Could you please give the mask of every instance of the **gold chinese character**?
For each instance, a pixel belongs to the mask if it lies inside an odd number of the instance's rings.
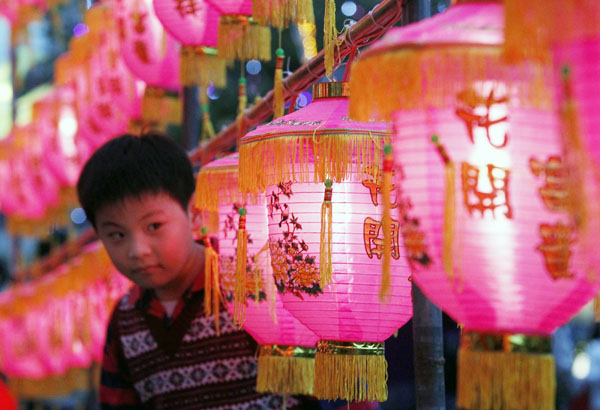
[[[176,5],[175,8],[179,13],[183,19],[186,15],[195,15],[199,10],[200,6],[196,0],[175,0]]]
[[[550,156],[546,162],[539,161],[534,158],[530,158],[530,168],[533,174],[538,177],[544,174],[545,180],[545,185],[538,189],[546,207],[552,211],[567,211],[569,203],[569,192],[567,184],[567,180],[566,169],[560,157],[556,156]]]
[[[382,226],[381,221],[378,221],[368,216],[364,221],[363,226],[363,236],[365,248],[367,255],[371,260],[375,254],[379,260],[382,258],[383,252],[384,240],[380,236],[381,226]],[[397,220],[392,219],[390,224],[392,244],[391,255],[394,259],[399,259],[400,255],[399,250],[399,224]]]
[[[383,180],[383,176],[382,171],[377,165],[373,165],[366,168],[367,174],[371,177],[362,180],[362,185],[369,189],[373,205],[378,206],[378,194],[382,193]],[[396,208],[398,205],[398,189],[394,183],[391,188],[391,192],[396,192],[396,198],[392,204],[391,203],[391,208]],[[392,175],[396,174],[394,170]]]
[[[553,225],[545,223],[542,223],[539,228],[542,242],[536,249],[541,252],[545,260],[545,265],[548,272],[554,280],[562,278],[573,278],[573,273],[568,271],[570,257],[572,252],[569,247],[574,241],[572,228],[559,222]]]
[[[480,173],[480,168],[464,162],[462,165],[462,180],[463,196],[465,205],[470,215],[474,210],[478,210],[482,216],[486,210],[491,210],[494,216],[497,209],[504,209],[504,214],[508,219],[512,218],[512,210],[509,201],[508,184],[509,182],[510,170],[489,164],[486,165],[487,175],[483,178],[487,178],[490,188],[489,192],[483,192],[479,190],[478,185]]]
[[[496,148],[501,148],[505,147],[508,141],[508,135],[506,132],[500,144],[493,143],[490,133],[490,128],[496,125],[507,121],[508,117],[506,115],[496,119],[491,119],[490,114],[493,106],[497,104],[504,104],[508,102],[508,97],[495,97],[493,88],[487,97],[483,96],[471,89],[458,93],[457,99],[460,107],[456,109],[456,115],[465,122],[471,143],[474,143],[474,128],[485,128],[487,138],[490,144]]]

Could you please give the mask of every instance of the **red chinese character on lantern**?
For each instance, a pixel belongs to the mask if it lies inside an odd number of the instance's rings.
[[[111,106],[107,103],[101,103],[97,105],[97,108],[100,115],[105,118],[110,118],[112,115]]]
[[[143,41],[137,39],[134,43],[134,49],[135,53],[139,59],[141,61],[149,65],[150,61],[148,54],[148,51],[146,45]]]
[[[550,156],[546,162],[539,161],[534,158],[530,158],[530,168],[533,174],[538,177],[543,175],[545,179],[545,185],[538,189],[546,207],[552,211],[567,211],[569,203],[569,195],[567,181],[566,169],[560,157],[556,156]]]
[[[175,0],[176,5],[175,8],[179,13],[183,19],[186,15],[196,15],[200,8],[200,6],[196,0]]]
[[[108,80],[112,94],[121,94],[122,92],[122,88],[120,79],[117,77],[112,77],[108,79]]]
[[[371,197],[372,202],[375,206],[379,206],[378,199],[378,195],[382,192],[383,178],[383,174],[381,169],[377,165],[373,165],[366,168],[366,172],[370,178],[362,179],[362,185],[369,189]],[[392,204],[391,203],[391,208],[395,208],[399,205],[397,204],[398,194],[398,190],[396,185],[392,185],[391,190],[392,192],[396,192],[396,198]],[[395,174],[395,170],[392,173],[393,177]]]
[[[568,270],[571,253],[570,246],[575,240],[573,236],[574,232],[573,228],[559,222],[555,224],[541,224],[539,229],[542,242],[536,249],[541,252],[544,258],[546,268],[552,279],[556,280],[562,278],[571,278],[575,275]]]
[[[363,226],[363,236],[365,248],[367,255],[371,260],[375,254],[379,260],[383,254],[384,239],[380,237],[382,223],[368,216],[364,221]],[[398,221],[391,219],[390,227],[392,243],[391,256],[395,259],[399,259],[400,255],[399,250],[399,225]]]
[[[131,15],[134,25],[133,27],[135,31],[139,34],[143,34],[145,32],[146,28],[144,22],[144,21],[148,15],[147,13],[143,13],[135,12],[131,14]]]
[[[509,200],[508,182],[509,183],[510,170],[489,164],[486,165],[486,175],[482,177],[482,182],[486,182],[487,187],[483,188],[480,184],[480,168],[465,162],[462,165],[462,179],[463,197],[465,205],[471,216],[475,209],[483,216],[486,210],[490,210],[495,217],[496,215],[496,210],[503,210],[504,214],[508,219],[512,218],[512,211]]]
[[[499,141],[491,135],[490,129],[494,126],[506,122],[508,117],[502,114],[497,115],[498,118],[492,118],[492,113],[494,106],[501,104],[506,104],[508,101],[508,97],[496,97],[494,93],[494,89],[492,89],[487,97],[481,95],[474,90],[468,89],[458,94],[457,99],[460,107],[456,109],[456,115],[465,122],[471,143],[474,143],[474,132],[476,128],[481,128],[485,129],[487,138],[490,144],[496,148],[501,148],[505,147],[508,141],[508,135],[506,131]]]

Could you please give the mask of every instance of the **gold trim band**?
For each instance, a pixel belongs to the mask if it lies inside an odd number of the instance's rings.
[[[551,353],[551,338],[544,336],[535,336],[520,334],[490,334],[475,332],[465,332],[461,335],[460,348],[478,351],[496,351],[520,353]]]
[[[321,83],[317,83],[313,85],[313,100],[328,98],[332,98],[349,97],[350,93],[349,82],[323,82]]]
[[[330,341],[322,340],[318,342],[317,349],[318,353],[326,354],[349,355],[360,355],[383,356],[385,351],[383,342],[358,342]]]
[[[259,345],[259,356],[262,357],[270,356],[273,357],[287,357],[314,358],[316,353],[316,348],[305,347],[301,346],[283,345]]]

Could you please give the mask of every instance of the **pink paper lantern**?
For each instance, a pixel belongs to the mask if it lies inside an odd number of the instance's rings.
[[[410,319],[412,312],[410,274],[399,237],[398,222],[393,220],[391,232],[391,289],[389,299],[383,304],[379,297],[383,248],[382,209],[380,196],[382,151],[383,142],[389,135],[388,124],[380,122],[361,123],[347,120],[348,90],[342,83],[320,83],[314,89],[315,100],[305,108],[280,118],[247,134],[242,140],[240,151],[240,186],[246,190],[266,190],[269,219],[269,239],[274,278],[285,307],[320,337],[315,373],[315,395],[320,398],[358,400],[386,400],[383,342]],[[320,257],[322,207],[326,178],[333,178],[332,199],[332,281],[324,287]],[[362,360],[372,378],[367,377],[347,362],[348,355],[330,354],[342,350],[353,351],[357,361]],[[360,346],[370,347],[375,355],[361,357]],[[358,383],[362,390],[354,392],[353,387]]]
[[[395,131],[394,150],[397,165],[396,182],[402,191],[400,212],[404,239],[416,282],[426,295],[464,327],[459,357],[457,405],[462,408],[508,408],[533,409],[554,407],[554,367],[548,336],[578,312],[600,288],[595,262],[590,259],[591,250],[575,227],[570,211],[571,182],[563,154],[563,144],[554,110],[538,103],[549,101],[538,81],[549,82],[549,67],[533,64],[511,67],[501,61],[504,16],[502,4],[464,2],[431,19],[389,32],[380,42],[363,55],[352,71],[352,84],[361,84],[366,92],[351,102],[351,113],[360,118],[393,114]],[[591,175],[584,175],[580,182],[591,198],[597,196],[598,184]],[[586,201],[589,205],[589,232],[598,232],[596,201]],[[368,70],[386,63],[386,77],[378,77]],[[398,97],[394,91],[415,82],[415,86]],[[379,96],[392,92],[391,101],[374,100]],[[432,64],[450,68],[446,70],[431,70]],[[372,75],[373,81],[360,82]]]
[[[176,40],[164,30],[154,11],[152,0],[132,1],[121,0],[114,3],[117,28],[121,42],[121,55],[127,67],[134,75],[142,80],[149,86],[174,91],[178,91],[180,87],[179,78],[179,46]]]
[[[237,239],[239,220],[238,210],[242,207],[246,210],[246,229],[248,234],[247,255],[248,261],[246,291],[246,299],[242,303],[243,313],[240,318],[244,328],[259,344],[257,390],[261,392],[273,392],[287,394],[312,394],[313,381],[314,357],[318,337],[285,309],[276,289],[269,260],[268,244],[267,212],[263,196],[250,198],[239,193],[237,181],[238,177],[238,153],[209,163],[198,174],[197,205],[203,211],[218,211],[219,221],[219,273],[222,293],[225,305],[232,316],[238,317],[234,303]]]

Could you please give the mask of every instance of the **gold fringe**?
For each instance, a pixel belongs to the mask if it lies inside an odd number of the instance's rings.
[[[391,145],[387,145],[384,149],[385,153],[383,168],[382,195],[383,203],[382,228],[384,233],[384,251],[382,263],[382,274],[381,287],[379,293],[379,297],[380,301],[384,302],[389,298],[391,283],[391,272],[390,274],[392,240],[391,223],[391,195],[393,168],[394,166]]]
[[[334,400],[341,399],[351,401],[386,401],[388,396],[387,385],[387,362],[384,355],[375,355],[333,354],[317,352],[315,359],[314,396],[320,399]]]
[[[205,276],[204,303],[205,315],[209,316],[214,314],[214,321],[217,335],[220,335],[220,300],[218,254],[212,246],[209,239],[206,235],[204,239],[205,249],[205,267],[204,272]]]
[[[274,185],[282,181],[286,181],[324,183],[329,177],[335,183],[344,182],[354,171],[360,176],[368,175],[367,171],[373,164],[378,166],[384,142],[389,142],[390,131],[383,132],[327,130],[316,130],[315,132],[309,131],[303,135],[291,135],[287,137],[271,138],[267,139],[270,135],[261,140],[244,143],[240,146],[239,177],[239,187],[242,192],[264,192],[267,185]],[[308,167],[314,163],[314,172],[311,176]],[[312,152],[315,161],[309,159]]]
[[[254,59],[264,61],[271,61],[271,31],[269,27],[260,26],[246,16],[236,15],[221,15],[218,30],[218,55],[227,60],[240,60],[244,61]]]
[[[325,181],[325,189],[324,198],[321,209],[320,243],[320,262],[319,266],[320,274],[320,285],[323,290],[332,280],[333,273],[332,266],[332,181],[329,179]]]
[[[393,111],[402,110],[455,107],[457,94],[476,83],[482,81],[496,81],[506,83],[507,88],[516,88],[519,95],[519,104],[539,108],[550,108],[553,99],[552,90],[548,85],[552,83],[550,70],[548,65],[533,64],[525,66],[510,66],[503,63],[501,46],[433,46],[411,47],[407,45],[404,49],[393,49],[386,52],[367,54],[353,64],[350,79],[350,87],[353,91],[350,101],[349,114],[351,118],[361,121],[368,121],[374,118],[391,120]],[[438,67],[450,67],[450,70],[439,70]]]
[[[283,82],[283,63],[285,56],[284,50],[281,48],[276,49],[276,65],[274,78],[273,99],[273,119],[279,118],[284,115],[284,107]]]
[[[208,96],[205,89],[200,90],[199,98],[201,107],[202,119],[202,129],[200,138],[202,142],[203,141],[214,137],[215,133],[213,125],[210,116],[210,112]]]
[[[335,62],[335,49],[337,37],[336,22],[336,16],[335,18],[336,9],[335,0],[325,0],[324,21],[324,31],[323,48],[325,52],[324,62],[326,70],[326,76],[331,79]]]
[[[214,87],[221,88],[226,87],[226,61],[218,55],[215,50],[207,47],[182,46],[180,54],[180,81],[183,86],[190,86],[197,85],[205,90],[212,82]]]
[[[169,93],[163,89],[147,86],[144,92],[142,99],[141,109],[142,119],[144,122],[159,123],[181,124],[182,114],[182,105],[178,95]]]
[[[458,408],[489,410],[493,409],[550,410],[555,408],[555,392],[556,386],[554,360],[552,354],[541,354],[511,353],[499,351],[478,351],[470,350],[460,347],[458,355],[458,371],[457,404]]]
[[[259,355],[258,360],[257,382],[256,387],[257,392],[262,393],[271,393],[290,394],[313,395],[314,373],[314,367],[315,359],[306,357],[297,357],[265,356]]]
[[[224,166],[222,167],[208,167],[202,168],[198,174],[197,179],[195,195],[195,207],[200,210],[213,212],[217,212],[220,204],[243,203],[258,204],[259,195],[255,193],[250,194],[246,193],[240,193],[238,186],[238,166]]]
[[[287,28],[290,21],[294,24],[314,24],[314,17],[313,4],[312,0],[252,0],[253,19],[259,24],[265,26],[269,25],[278,29]]]
[[[550,47],[557,43],[568,43],[574,40],[596,37],[600,34],[600,3],[595,0],[568,1],[560,0],[530,0],[525,4],[518,0],[505,0],[505,54],[507,61],[512,62],[528,59],[540,61],[550,61]]]
[[[239,208],[239,225],[237,233],[236,266],[234,296],[234,323],[241,327],[245,320],[246,295],[247,291],[247,250],[248,238],[246,226],[246,208]]]
[[[442,260],[445,272],[451,282],[454,280],[453,250],[454,244],[456,200],[455,187],[455,166],[453,160],[445,164],[445,177],[446,181],[445,188],[444,218],[443,231],[443,243]]]

